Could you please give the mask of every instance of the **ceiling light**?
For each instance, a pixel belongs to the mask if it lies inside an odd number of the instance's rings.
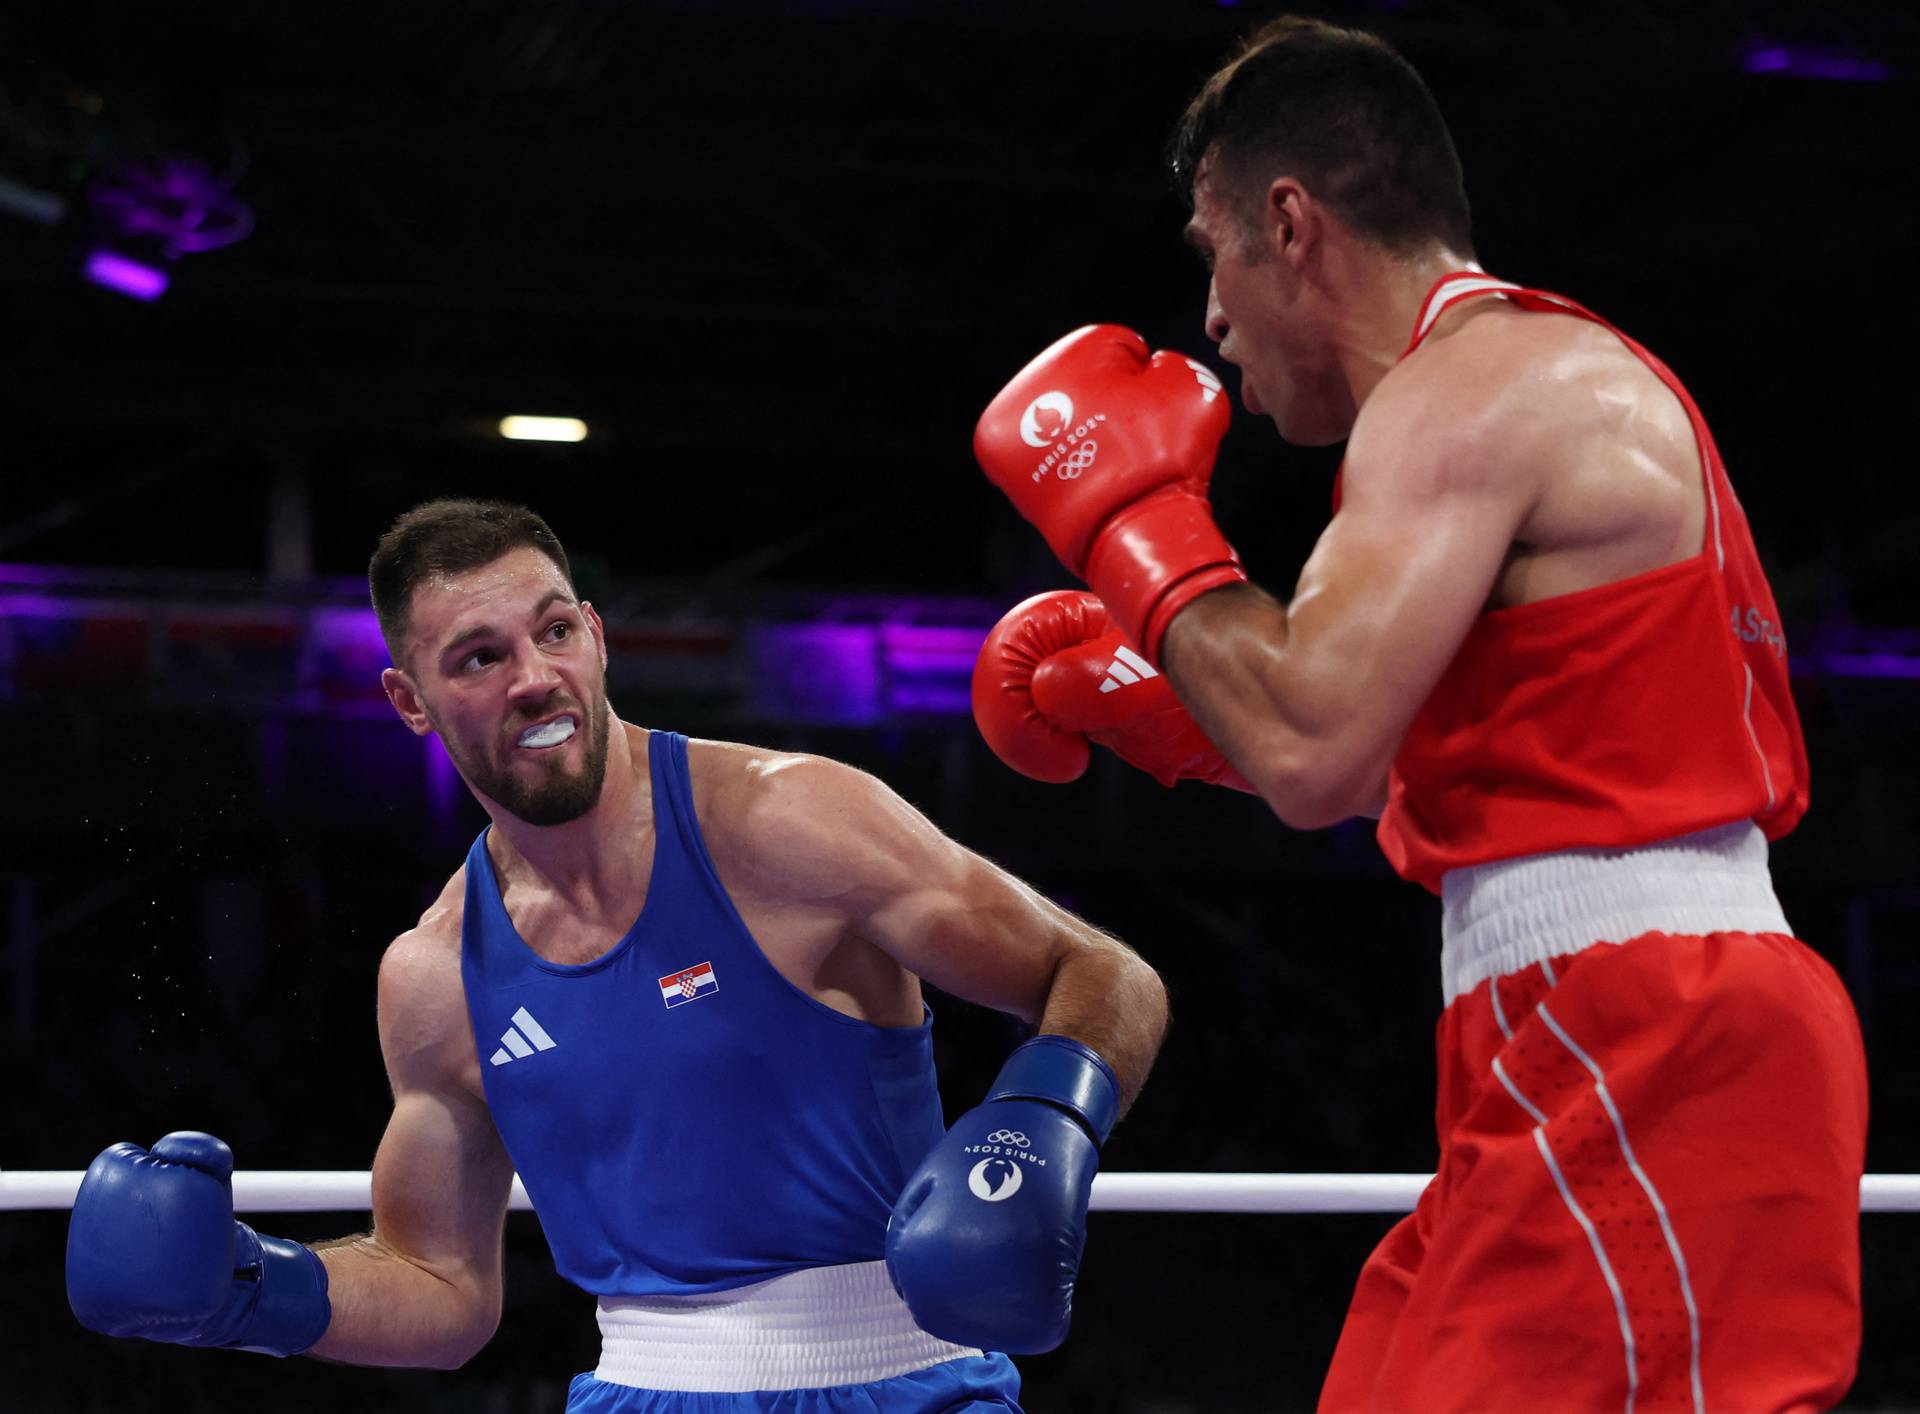
[[[158,298],[167,288],[168,275],[159,269],[105,250],[95,250],[88,257],[85,267],[86,277],[94,283],[140,300],[151,301]]]
[[[519,415],[511,415],[502,418],[499,424],[500,434],[506,439],[557,442],[580,442],[587,437],[587,427],[584,421],[574,418]]]

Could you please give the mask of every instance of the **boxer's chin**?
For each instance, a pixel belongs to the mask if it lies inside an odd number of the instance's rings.
[[[505,762],[491,763],[482,771],[462,771],[476,790],[528,825],[545,827],[566,824],[586,814],[597,805],[604,786],[610,735],[608,715],[603,697],[587,706],[581,730],[584,750],[579,765],[569,772],[558,760],[531,780]]]
[[[1269,409],[1262,409],[1272,422],[1283,441],[1292,446],[1315,447],[1332,445],[1345,439],[1351,431],[1351,420],[1338,417],[1325,405],[1316,405],[1309,400],[1297,397],[1288,403]]]
[[[530,790],[507,787],[505,799],[496,797],[501,805],[527,824],[544,827],[565,824],[583,816],[597,804],[603,781],[583,773],[549,782]]]

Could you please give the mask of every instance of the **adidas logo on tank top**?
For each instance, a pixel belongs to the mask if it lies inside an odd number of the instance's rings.
[[[557,1044],[524,1006],[514,1012],[511,1019],[512,1023],[501,1036],[502,1047],[494,1052],[490,1059],[490,1065],[500,1066],[531,1056],[537,1052],[554,1049]]]

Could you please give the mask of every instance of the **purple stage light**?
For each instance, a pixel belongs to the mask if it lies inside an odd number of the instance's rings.
[[[0,620],[28,622],[84,617],[88,612],[86,608],[56,596],[26,592],[0,592]]]
[[[371,608],[320,608],[308,616],[295,670],[297,698],[308,706],[347,715],[385,716],[386,700],[379,679],[392,661]]]
[[[0,585],[15,585],[43,586],[59,584],[74,578],[72,572],[59,567],[36,564],[16,563],[0,563]]]
[[[109,165],[89,185],[89,197],[99,217],[126,238],[156,242],[170,257],[227,246],[244,238],[253,230],[253,215],[247,204],[232,196],[229,179],[215,172],[200,160],[187,157],[157,156]]]
[[[73,580],[73,572],[62,568],[32,564],[0,563],[0,620],[55,618],[85,611],[53,591]]]
[[[1815,628],[1800,639],[1801,649],[1789,654],[1790,673],[1797,678],[1920,680],[1920,628],[1869,627],[1838,620]]]
[[[919,715],[966,716],[972,711],[971,689],[964,687],[898,685],[889,689],[886,696],[886,705],[890,712]]]
[[[859,725],[875,723],[881,715],[881,674],[876,631],[870,624],[770,625],[751,635],[751,669],[756,705],[764,714],[810,721]]]
[[[851,725],[876,725],[893,716],[965,716],[971,709],[971,676],[975,658],[988,630],[984,627],[885,622],[877,623],[832,622],[768,626],[753,634],[752,671],[759,709],[773,714]]]
[[[456,819],[460,795],[464,784],[437,734],[420,739],[424,760],[427,794],[435,835],[440,838],[447,838]]]
[[[1751,45],[1743,55],[1742,68],[1750,74],[1775,74],[1840,82],[1882,82],[1889,77],[1888,66],[1882,61],[1866,58],[1837,49],[1824,47],[1795,46],[1768,43]]]
[[[921,716],[964,716],[971,711],[971,679],[974,663],[987,631],[985,627],[889,623],[878,630],[885,681],[883,701],[888,713]]]
[[[880,644],[886,666],[892,672],[904,674],[956,674],[964,678],[970,677],[974,661],[987,634],[986,628],[888,624],[879,628]]]
[[[1828,652],[1817,655],[1815,662],[1815,673],[1834,677],[1920,680],[1920,652]]]
[[[93,283],[143,301],[154,301],[167,289],[168,276],[162,271],[105,250],[96,250],[89,255],[85,267],[85,275]]]

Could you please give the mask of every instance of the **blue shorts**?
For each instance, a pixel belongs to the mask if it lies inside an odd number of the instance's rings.
[[[739,1393],[718,1393],[650,1390],[600,1381],[589,1372],[575,1376],[570,1385],[565,1414],[1020,1414],[1018,1372],[1004,1353],[957,1358],[878,1382],[803,1389]]]

